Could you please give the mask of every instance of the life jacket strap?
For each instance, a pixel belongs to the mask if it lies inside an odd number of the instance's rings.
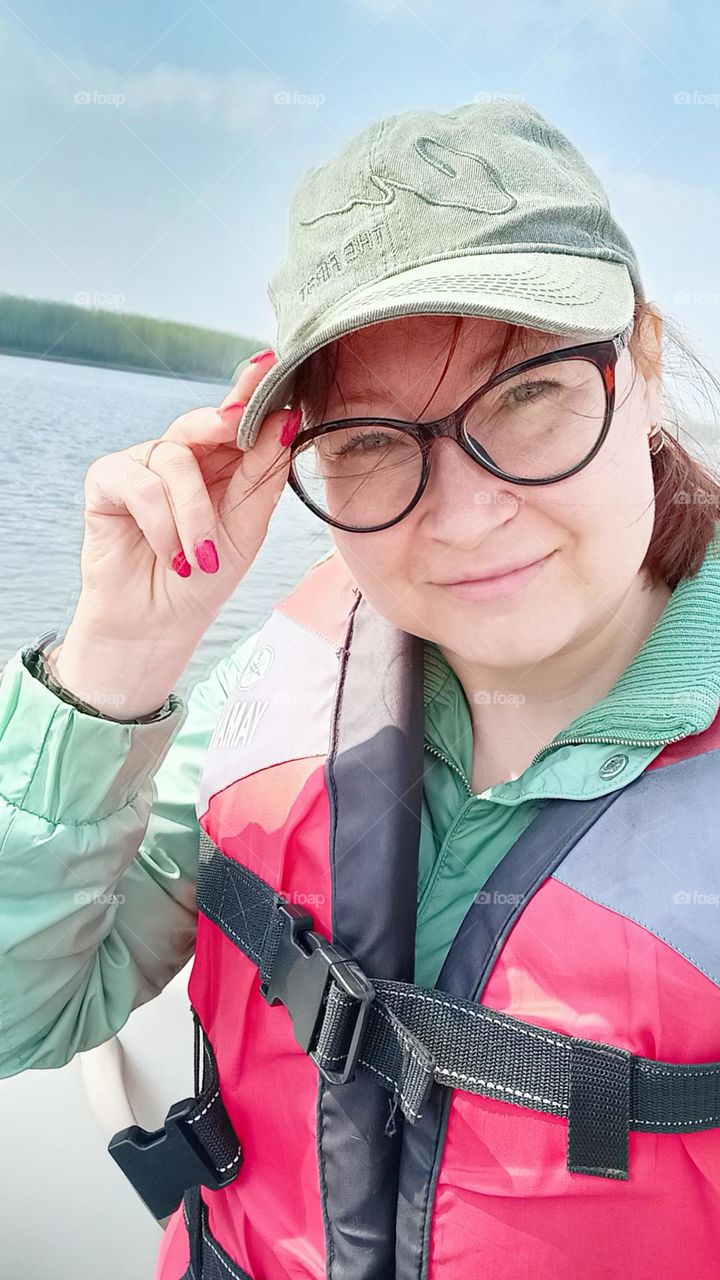
[[[210,1232],[208,1222],[208,1213],[207,1206],[200,1193],[200,1186],[188,1188],[183,1198],[183,1213],[189,1241],[189,1265],[180,1280],[252,1280],[251,1276],[230,1257]]]
[[[204,1032],[195,1009],[191,1006],[194,1023],[195,1096],[182,1099],[171,1107],[161,1128],[151,1132],[134,1124],[116,1133],[108,1144],[108,1151],[130,1181],[157,1220],[166,1217],[178,1207],[185,1191],[201,1184],[215,1191],[233,1181],[242,1163],[242,1150],[220,1095],[215,1057],[210,1042]],[[200,1037],[203,1045],[203,1084],[199,1080],[199,1051]]]
[[[720,1127],[720,1063],[667,1063],[640,1057],[620,1047],[580,1038],[525,1022],[435,988],[367,977],[347,949],[315,932],[311,915],[290,903],[253,872],[225,854],[202,831],[196,891],[197,906],[259,968],[261,993],[272,1004],[282,1002],[290,1014],[296,1039],[331,1087],[350,1081],[358,1068],[371,1074],[392,1096],[409,1122],[416,1125],[432,1088],[455,1088],[568,1119],[568,1171],[620,1179],[628,1179],[628,1131],[687,1132]]]

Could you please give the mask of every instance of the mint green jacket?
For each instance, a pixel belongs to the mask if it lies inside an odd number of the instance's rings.
[[[24,664],[22,648],[12,655],[0,677],[0,1078],[29,1068],[56,1068],[119,1031],[134,1008],[155,997],[193,954],[196,927],[195,880],[200,832],[195,811],[196,791],[207,745],[225,700],[251,657],[257,632],[245,638],[191,689],[186,702],[173,694],[167,716],[152,725],[126,725],[98,719],[69,706],[38,682]],[[472,719],[462,686],[434,644],[424,644],[425,760],[417,913],[416,982],[433,986],[450,944],[473,897],[543,803],[553,797],[589,799],[628,784],[670,742],[708,728],[720,708],[720,525],[697,575],[678,584],[656,626],[614,687],[542,748],[520,776],[475,795],[469,782],[473,747]]]

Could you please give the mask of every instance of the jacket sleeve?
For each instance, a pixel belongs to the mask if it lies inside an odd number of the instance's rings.
[[[109,1038],[124,1025],[133,1009],[156,996],[193,954],[197,919],[195,891],[200,831],[194,806],[206,749],[225,700],[252,654],[257,633],[252,633],[189,690],[187,702],[173,693],[167,716],[147,725],[125,725],[93,717],[63,702],[29,672],[18,649],[0,675],[0,1079],[31,1068],[56,1068]]]

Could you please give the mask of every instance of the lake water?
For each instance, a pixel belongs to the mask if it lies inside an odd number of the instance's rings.
[[[83,536],[84,476],[92,459],[162,434],[177,415],[197,406],[220,403],[230,386],[66,363],[3,355],[0,359],[0,405],[2,413],[2,502],[0,506],[0,566],[3,608],[0,612],[0,669],[12,653],[54,627],[62,634],[71,623],[81,586],[80,557]],[[327,529],[287,488],[271,519],[266,539],[253,565],[202,640],[175,689],[181,696],[243,637],[253,631],[268,617],[273,603],[298,582],[306,568],[332,546]]]

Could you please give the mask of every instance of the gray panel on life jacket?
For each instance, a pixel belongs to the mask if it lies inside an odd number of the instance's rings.
[[[612,806],[600,824],[579,841],[552,876],[593,901],[627,917],[653,933],[720,986],[720,823],[716,800],[720,790],[720,749],[646,772],[625,790],[622,804]]]
[[[395,629],[361,597],[352,621],[346,665],[340,678],[335,709],[336,731],[326,767],[330,812],[330,860],[333,887],[332,916],[333,937],[348,946],[367,975],[413,982],[415,953],[415,912],[423,771],[422,649],[420,639]],[[317,1141],[320,1185],[327,1244],[327,1280],[378,1280],[395,1276],[395,1223],[403,1121],[402,1112],[394,1117],[395,1132],[386,1131],[392,1099],[369,1074],[359,1071],[352,1082],[334,1086],[319,1080]]]
[[[280,611],[274,611],[259,632],[253,654],[228,698],[218,719],[207,751],[196,800],[198,817],[206,812],[211,798],[239,779],[283,761],[326,755],[329,749],[328,732],[338,670],[337,650],[332,642],[300,625]],[[289,653],[293,655],[292,663],[279,657]],[[278,716],[282,723],[282,732],[278,732]]]

